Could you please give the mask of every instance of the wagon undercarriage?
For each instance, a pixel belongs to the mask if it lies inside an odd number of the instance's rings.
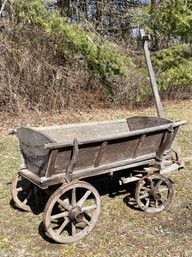
[[[50,187],[45,190],[42,190],[23,176],[19,172],[13,181],[12,188],[12,196],[17,206],[21,209],[27,211],[35,211],[42,206],[46,201],[46,205],[44,209],[43,222],[48,235],[57,242],[62,243],[70,243],[78,241],[88,234],[95,226],[98,220],[101,208],[101,200],[100,195],[96,188],[91,184],[89,179],[89,183],[81,180],[77,181],[65,182],[56,186],[58,187]],[[127,177],[117,177],[120,185],[124,185],[128,183],[136,181],[135,192],[135,200],[137,207],[146,212],[158,212],[163,210],[168,206],[172,199],[173,195],[173,189],[171,181],[163,175],[161,175],[158,169],[146,168],[141,170],[131,170],[132,174]],[[174,163],[171,170],[178,168],[178,164]],[[94,185],[99,183],[93,177]],[[43,193],[46,193],[45,198],[42,203]],[[166,168],[163,172],[167,172]],[[126,174],[127,170],[123,173]]]

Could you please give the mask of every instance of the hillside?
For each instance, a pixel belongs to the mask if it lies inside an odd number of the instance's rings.
[[[126,5],[123,0],[119,5],[115,1],[106,3],[99,1],[95,6],[91,1],[85,7],[83,3],[75,7],[67,1],[63,5],[58,1],[48,1],[46,8],[43,0],[34,1],[18,0],[5,5],[0,20],[0,111],[5,111],[15,115],[20,114],[24,111],[62,111],[68,109],[78,110],[84,108],[90,110],[95,107],[125,107],[129,108],[145,105],[151,106],[151,93],[149,81],[138,31],[145,23],[145,29],[151,36],[150,46],[153,63],[157,77],[158,85],[162,99],[190,99],[192,95],[192,80],[191,21],[191,1],[166,1],[164,5],[152,3],[144,4],[139,1],[135,1],[131,4]]]

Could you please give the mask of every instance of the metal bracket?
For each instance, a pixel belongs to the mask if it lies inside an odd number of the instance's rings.
[[[143,46],[145,42],[146,41],[151,41],[151,39],[150,35],[143,35],[142,33],[141,38]]]

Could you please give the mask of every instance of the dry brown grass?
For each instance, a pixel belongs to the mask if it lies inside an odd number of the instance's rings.
[[[62,112],[68,109],[72,109],[78,112],[83,109],[91,111],[94,108],[135,107],[144,105],[149,107],[152,103],[148,77],[144,62],[140,55],[135,54],[133,55],[128,46],[124,49],[120,46],[122,56],[125,55],[132,58],[137,65],[133,67],[130,65],[127,76],[118,75],[103,77],[90,66],[81,53],[75,53],[66,47],[65,37],[63,40],[63,45],[58,47],[57,41],[54,37],[47,34],[38,28],[27,26],[20,29],[19,26],[9,26],[0,32],[0,111],[11,113],[15,115],[22,115],[23,111],[28,112],[34,111],[38,113],[47,111]],[[171,90],[175,93],[170,96],[170,92],[163,92],[164,99],[178,97],[190,98],[191,91],[183,90],[181,91]]]
[[[55,110],[63,110],[67,108],[91,108],[93,104],[101,105],[107,102],[107,94],[102,84],[101,78],[90,69],[80,54],[66,53],[60,53],[57,48],[55,39],[50,37],[37,29],[28,27],[23,30],[15,27],[0,34],[0,49],[1,53],[0,58],[0,110],[15,114],[19,114],[26,110],[46,111]]]

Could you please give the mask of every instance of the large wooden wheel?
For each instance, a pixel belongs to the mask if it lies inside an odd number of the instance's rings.
[[[31,211],[36,209],[39,203],[38,188],[33,184],[29,181],[20,175],[19,171],[18,173],[16,173],[13,179],[11,187],[11,194],[12,198],[14,201],[16,206],[22,210],[27,211]]]
[[[73,182],[69,184],[63,185],[55,191],[48,201],[45,208],[43,221],[47,232],[48,236],[54,240],[59,243],[72,243],[77,241],[81,239],[89,233],[95,226],[98,220],[100,212],[101,201],[100,200],[100,196],[96,189],[88,183],[81,181],[77,182]]]
[[[159,174],[151,174],[153,175],[149,175],[145,176],[139,180],[136,186],[135,197],[135,198],[138,205],[143,211],[148,212],[159,212],[167,208],[171,201],[173,197],[173,189],[171,181],[167,178]]]

